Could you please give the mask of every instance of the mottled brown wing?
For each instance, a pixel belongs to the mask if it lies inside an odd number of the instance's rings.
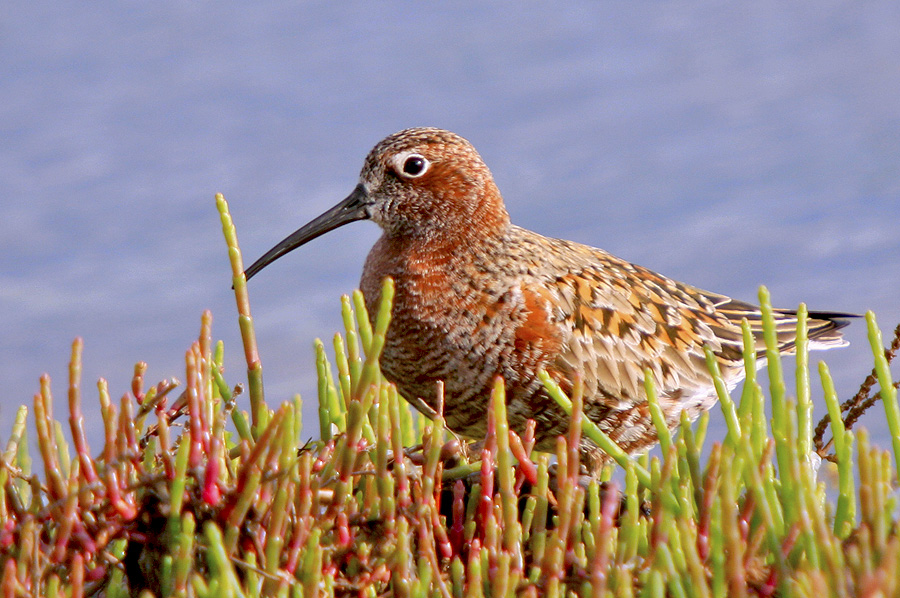
[[[708,344],[720,359],[727,380],[736,384],[735,367],[741,359],[741,334],[739,326],[717,313],[714,303],[700,292],[596,249],[566,241],[542,240],[556,249],[543,257],[550,261],[539,279],[552,298],[554,320],[562,331],[562,347],[553,365],[563,378],[580,372],[585,382],[586,405],[595,403],[612,410],[625,411],[645,401],[644,368],[651,370],[661,402],[676,404],[681,408],[668,410],[676,415],[684,408],[697,413],[711,404],[712,381],[707,371],[703,347]]]
[[[741,319],[747,317],[758,340],[758,352],[763,350],[761,338],[761,315],[758,307],[683,284],[594,248],[567,241],[543,238],[523,230],[521,242],[553,246],[554,251],[542,253],[547,267],[533,273],[552,297],[554,319],[562,330],[563,346],[554,364],[562,377],[580,372],[585,380],[586,402],[595,401],[615,410],[626,410],[645,400],[644,368],[650,368],[661,402],[677,404],[695,415],[715,402],[713,384],[705,362],[704,345],[708,345],[717,357],[724,377],[729,386],[735,386],[743,376]],[[809,321],[809,335],[813,349],[843,345],[839,329],[847,324],[848,315],[813,312]],[[797,314],[789,310],[775,310],[781,352],[788,352],[793,348]]]

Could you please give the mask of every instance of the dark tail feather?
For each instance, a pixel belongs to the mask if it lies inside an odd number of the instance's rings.
[[[810,349],[820,350],[841,347],[848,344],[839,330],[849,325],[852,320],[861,317],[857,314],[825,311],[812,311],[808,313],[808,337],[810,341]],[[724,314],[738,325],[742,318],[747,318],[756,339],[758,356],[762,357],[765,351],[762,328],[762,314],[758,307],[751,304],[723,297],[724,301],[717,306],[719,312]],[[774,309],[779,351],[789,353],[794,350],[796,341],[797,310]]]
[[[810,349],[821,350],[846,346],[848,342],[844,339],[840,330],[849,325],[853,319],[861,316],[854,314],[837,312],[811,311],[808,315],[807,323],[808,329],[808,338],[810,342]],[[780,350],[787,353],[794,351],[797,320],[797,312],[793,310],[776,309],[776,328],[778,336]]]

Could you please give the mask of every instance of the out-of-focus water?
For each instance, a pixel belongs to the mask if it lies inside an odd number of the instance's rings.
[[[900,323],[900,4],[892,0],[849,3],[824,0],[798,3],[576,2],[567,6],[469,2],[426,8],[410,3],[259,2],[240,6],[206,2],[30,2],[7,6],[0,24],[0,436],[5,438],[16,406],[30,402],[42,371],[51,373],[62,419],[69,344],[77,334],[85,339],[85,395],[88,413],[96,414],[93,383],[107,376],[114,396],[127,392],[134,361],[149,362],[148,382],[183,374],[183,353],[196,335],[203,308],[214,311],[214,336],[225,340],[229,381],[240,382],[242,360],[226,252],[212,194],[226,193],[248,262],[351,191],[367,150],[383,136],[407,126],[432,125],[451,129],[472,140],[492,169],[515,222],[545,234],[588,243],[698,286],[754,301],[758,284],[767,284],[779,305],[860,312],[873,308],[885,329]],[[309,400],[306,421],[315,421],[312,340],[339,330],[338,296],[355,288],[366,252],[378,235],[375,225],[362,222],[331,233],[265,270],[250,286],[269,402],[277,402],[299,392]],[[852,393],[872,363],[863,324],[853,325],[850,348],[825,354],[844,397]],[[866,424],[884,435],[883,417],[874,416]],[[91,416],[87,426],[99,431],[99,418]]]

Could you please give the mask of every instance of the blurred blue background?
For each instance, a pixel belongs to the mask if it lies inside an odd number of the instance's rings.
[[[213,196],[223,191],[230,204],[247,263],[352,190],[367,150],[385,135],[409,126],[438,125],[470,138],[491,168],[516,223],[548,235],[585,242],[697,286],[755,302],[758,284],[768,284],[777,305],[860,312],[873,308],[887,334],[900,319],[900,4],[894,0],[731,3],[705,2],[446,3],[294,2],[35,2],[7,4],[0,22],[0,438],[6,437],[16,406],[30,402],[42,371],[52,375],[59,419],[65,417],[66,369],[72,338],[84,337],[86,410],[97,414],[94,382],[104,375],[115,398],[128,391],[133,363],[149,362],[148,383],[183,374],[183,354],[197,334],[202,309],[214,311],[214,337],[225,340],[229,382],[245,378],[228,263]],[[269,403],[300,393],[307,399],[308,432],[315,435],[313,341],[340,330],[338,295],[353,290],[378,227],[362,222],[329,234],[267,268],[250,286]],[[872,365],[863,323],[850,329],[851,348],[825,353],[844,398],[851,395]],[[865,422],[879,434],[885,434],[880,407]]]

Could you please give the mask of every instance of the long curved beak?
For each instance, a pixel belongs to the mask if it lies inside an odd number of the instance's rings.
[[[270,263],[282,256],[312,240],[328,232],[351,222],[370,218],[368,210],[369,196],[363,185],[359,183],[350,195],[335,206],[294,232],[271,249],[245,270],[245,275],[248,280]]]

